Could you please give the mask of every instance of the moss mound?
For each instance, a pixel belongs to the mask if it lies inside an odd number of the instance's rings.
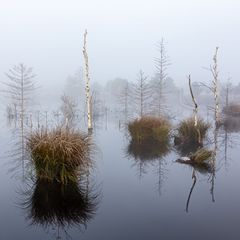
[[[128,126],[128,130],[132,139],[133,142],[141,144],[149,142],[161,143],[166,142],[169,140],[169,135],[171,128],[171,126],[168,120],[164,118],[148,117],[142,117],[142,118],[134,120],[134,121],[129,123]]]

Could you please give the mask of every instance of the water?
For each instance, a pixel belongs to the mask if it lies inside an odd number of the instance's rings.
[[[193,183],[192,174],[193,169],[187,165],[180,164],[175,162],[178,157],[177,151],[172,150],[161,159],[155,159],[140,161],[127,153],[129,141],[126,137],[124,131],[120,131],[117,123],[111,123],[107,126],[100,124],[100,128],[95,132],[94,137],[98,151],[95,157],[96,165],[92,171],[89,181],[89,203],[93,209],[92,213],[87,207],[87,216],[81,224],[60,225],[43,223],[36,224],[31,213],[31,205],[26,208],[26,202],[32,195],[36,187],[34,180],[27,180],[23,181],[21,173],[22,169],[14,167],[15,162],[8,156],[14,147],[11,130],[2,120],[1,125],[1,146],[2,152],[0,174],[1,203],[0,218],[0,239],[8,240],[17,239],[33,239],[37,240],[56,239],[112,239],[116,240],[121,239],[174,239],[225,239],[239,239],[240,235],[239,223],[240,219],[240,192],[238,188],[240,177],[239,145],[238,140],[240,136],[236,133],[228,134],[227,155],[225,159],[225,150],[224,134],[220,134],[219,149],[217,156],[215,178],[209,173],[196,171],[196,184],[193,190],[187,211],[186,206],[189,193]],[[58,192],[55,202],[61,205],[61,194]],[[39,206],[44,208],[44,198],[37,204],[34,210]],[[85,199],[85,183],[83,183],[83,192],[79,196]],[[67,209],[76,206],[65,201]],[[50,190],[54,194],[56,188]],[[91,196],[97,197],[91,200]],[[214,186],[213,193],[210,191]],[[50,197],[46,193],[45,197]]]

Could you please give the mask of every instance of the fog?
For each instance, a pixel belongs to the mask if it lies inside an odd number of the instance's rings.
[[[238,76],[240,2],[235,0],[118,0],[91,0],[85,1],[67,0],[0,0],[0,31],[1,35],[0,52],[0,113],[1,121],[0,148],[1,228],[0,239],[80,239],[152,239],[189,239],[222,240],[239,238],[240,196],[238,189],[240,166],[239,156],[240,146],[240,80]]]
[[[240,54],[238,47],[240,40],[240,35],[238,31],[240,2],[232,0],[215,0],[209,1],[205,0],[197,1],[185,0],[181,1],[173,0],[163,1],[159,0],[139,1],[114,1],[106,0],[98,1],[94,0],[86,1],[47,1],[13,0],[9,1],[0,0],[0,21],[1,39],[0,50],[1,58],[0,67],[1,79],[5,78],[4,74],[12,65],[22,62],[33,67],[38,76],[37,80],[41,86],[52,86],[59,87],[63,86],[67,76],[73,73],[83,65],[82,47],[84,29],[88,28],[88,46],[91,80],[103,83],[116,77],[126,78],[130,81],[136,79],[137,72],[141,69],[151,77],[155,72],[154,59],[157,55],[156,44],[162,37],[167,41],[167,50],[172,64],[168,71],[178,86],[182,86],[186,79],[186,75],[191,73],[194,81],[209,80],[209,73],[203,70],[203,66],[210,66],[215,46],[220,46],[219,58],[221,75],[221,81],[225,81],[230,76],[234,83],[238,83],[238,67],[236,63]]]

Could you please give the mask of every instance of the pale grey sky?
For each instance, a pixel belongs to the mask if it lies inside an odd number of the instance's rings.
[[[48,0],[0,0],[0,32],[1,36],[0,53],[0,76],[4,79],[4,72],[13,65],[20,62],[33,66],[37,74],[40,85],[53,84],[63,84],[67,76],[75,71],[83,64],[82,48],[84,28],[88,28],[88,46],[91,77],[93,81],[104,82],[117,76],[134,80],[139,69],[141,69],[150,76],[154,73],[154,58],[157,54],[155,43],[163,37],[167,40],[168,55],[170,56],[172,64],[169,68],[169,75],[173,77],[178,85],[185,84],[185,76],[190,73],[196,81],[210,79],[210,74],[201,68],[210,65],[215,46],[220,46],[219,58],[221,70],[221,75],[223,82],[230,75],[235,82],[240,81],[238,67],[240,55],[239,45],[240,41],[240,1],[236,0],[127,0]]]

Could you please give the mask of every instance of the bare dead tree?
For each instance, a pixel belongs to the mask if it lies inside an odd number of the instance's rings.
[[[151,96],[150,86],[149,85],[147,76],[145,76],[144,72],[141,70],[140,70],[137,77],[137,81],[133,84],[133,88],[132,92],[133,96],[133,104],[138,116],[141,117],[146,114],[147,114],[148,104],[149,104],[149,100]]]
[[[210,180],[211,186],[210,191],[212,198],[212,202],[215,202],[214,190],[215,186],[216,170],[216,162],[218,150],[218,134],[219,130],[217,125],[215,125],[214,134],[213,132],[214,136],[214,147],[212,156],[211,161],[211,171]]]
[[[218,53],[219,47],[216,47],[215,52],[213,58],[213,65],[210,65],[210,68],[206,69],[209,70],[211,72],[213,79],[212,78],[212,83],[210,86],[206,84],[202,83],[200,84],[208,88],[212,93],[214,97],[214,104],[213,108],[214,112],[214,117],[215,125],[218,127],[221,121],[220,114],[220,103],[219,98],[220,94],[219,85],[219,79],[218,60]]]
[[[188,76],[189,84],[189,88],[191,96],[194,106],[194,111],[193,109],[195,122],[195,127],[197,127],[198,121],[198,115],[197,117],[198,113],[198,106],[195,99],[192,88],[191,81],[191,75]]]
[[[87,30],[85,30],[84,37],[83,53],[85,64],[85,70],[86,88],[86,92],[87,110],[87,115],[88,131],[91,132],[92,130],[92,114],[91,109],[92,111],[91,103],[91,99],[90,84],[89,69],[88,56],[86,47],[87,41]]]
[[[198,124],[198,105],[194,96],[192,88],[191,79],[191,75],[188,76],[189,88],[192,100],[194,107],[193,114],[194,112],[194,125],[198,133],[198,142],[201,143],[201,135],[200,130]]]
[[[122,113],[123,111],[124,117],[125,124],[128,120],[130,115],[130,105],[131,99],[132,87],[127,80],[126,83],[124,87],[122,89],[119,95],[118,96],[118,100],[121,110]]]
[[[231,90],[231,85],[232,87],[231,81],[230,83],[231,78],[228,78],[225,88],[225,107],[228,107],[229,105],[229,94]]]
[[[76,114],[77,106],[76,102],[70,97],[64,94],[64,95],[61,96],[61,101],[62,103],[60,109],[64,118],[64,121],[66,125],[70,126],[72,125]]]
[[[218,62],[218,58],[217,60],[218,54],[218,47],[216,47],[216,50],[213,59],[213,67],[212,65],[211,70],[213,77],[213,89],[215,105],[214,113],[215,115],[215,123],[218,125],[220,122],[220,117],[219,100],[219,77]]]
[[[6,73],[6,75],[8,79],[9,80],[2,83],[8,88],[3,92],[7,93],[8,97],[10,97],[11,100],[13,105],[17,112],[20,117],[21,125],[21,127],[23,127],[24,119],[24,117],[26,113],[28,104],[30,100],[31,95],[35,89],[36,88],[34,79],[36,75],[33,73],[33,69],[28,67],[21,63],[21,64],[16,65]]]
[[[154,96],[154,113],[155,111],[159,117],[163,112],[164,105],[163,107],[164,99],[164,88],[165,82],[168,76],[167,71],[169,64],[170,66],[169,58],[167,55],[166,44],[163,38],[162,38],[160,42],[157,45],[157,49],[160,55],[159,57],[155,58],[155,66],[157,71],[156,72],[156,78],[153,84]]]
[[[8,79],[9,80],[2,83],[7,87],[4,91],[11,100],[13,105],[15,106],[15,115],[18,115],[20,118],[20,136],[21,140],[20,148],[19,148],[21,152],[17,153],[22,156],[21,157],[23,170],[23,176],[24,174],[24,169],[25,163],[24,165],[25,145],[25,127],[24,120],[25,120],[29,103],[30,103],[31,95],[36,88],[35,82],[34,79],[36,75],[33,73],[33,69],[30,67],[25,66],[25,65],[21,63],[17,65],[16,65],[7,72],[6,75]]]

